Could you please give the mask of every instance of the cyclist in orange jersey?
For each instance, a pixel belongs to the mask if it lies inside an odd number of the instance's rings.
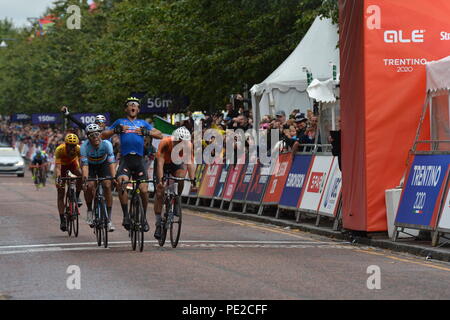
[[[164,173],[168,173],[175,177],[184,178],[187,171],[192,182],[193,180],[193,186],[191,190],[195,190],[195,167],[193,159],[193,149],[190,132],[184,127],[180,127],[173,132],[172,136],[163,138],[160,143],[155,158],[155,162],[154,173],[156,185],[156,193],[154,204],[154,208],[156,221],[155,225],[156,227],[154,235],[155,239],[160,239],[161,235],[161,216],[164,193],[164,186],[162,179]],[[188,160],[185,163],[175,164],[172,158],[173,149],[180,143],[184,144],[182,149],[185,150],[189,153],[184,157],[181,150],[179,156]],[[184,182],[178,182],[179,192],[183,189]]]

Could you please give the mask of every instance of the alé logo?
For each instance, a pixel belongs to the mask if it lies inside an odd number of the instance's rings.
[[[385,30],[383,38],[385,43],[393,44],[400,43],[424,43],[424,38],[425,30],[417,29],[411,31],[399,30]],[[377,5],[369,5],[366,10],[367,17],[366,18],[366,25],[369,30],[381,30],[381,8]]]

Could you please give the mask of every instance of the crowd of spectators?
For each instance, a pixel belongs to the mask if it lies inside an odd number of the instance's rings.
[[[267,131],[267,152],[274,150],[268,150],[272,146],[271,142],[272,132],[275,131],[279,138],[279,143],[275,144],[276,152],[289,151],[295,152],[300,151],[310,151],[313,144],[320,144],[320,135],[318,127],[318,117],[314,114],[312,110],[307,110],[306,114],[297,109],[288,115],[282,110],[276,112],[274,116],[267,115],[263,116],[258,128],[254,127],[250,101],[245,99],[240,95],[232,95],[236,97],[235,103],[229,103],[225,105],[224,111],[212,113],[204,112],[204,118],[199,121],[203,132],[209,129],[215,129],[224,136],[224,141],[223,152],[225,152],[228,136],[226,129],[232,129],[234,130],[241,129],[245,132],[250,129]],[[191,112],[186,113],[187,119],[177,123],[176,126],[184,126],[193,132],[194,128],[194,120]],[[215,140],[212,138],[208,140],[203,139],[202,142],[203,149]],[[239,141],[234,136],[233,148],[239,148]],[[248,148],[248,140],[245,144]],[[248,135],[246,139],[250,139]],[[243,106],[246,102],[246,107]]]
[[[223,153],[225,153],[229,137],[226,129],[242,129],[244,133],[251,129],[267,131],[267,153],[273,152],[273,145],[271,139],[273,132],[280,138],[275,146],[277,152],[286,151],[310,151],[312,144],[320,143],[321,139],[318,127],[318,118],[311,110],[307,110],[306,114],[297,109],[292,111],[288,116],[283,110],[277,111],[274,116],[268,115],[263,116],[257,129],[254,127],[250,101],[238,94],[233,96],[234,100],[225,105],[224,110],[212,113],[203,113],[204,117],[197,122],[204,134],[207,129],[216,129],[223,137]],[[44,150],[51,156],[58,145],[64,142],[64,134],[70,132],[76,133],[82,140],[84,135],[79,128],[69,128],[65,133],[59,128],[46,125],[35,126],[30,124],[18,123],[11,123],[0,119],[0,141],[7,144],[18,148],[25,157],[26,151],[33,148]],[[183,126],[193,132],[195,127],[195,122],[192,112],[188,111],[184,120],[174,124],[178,127]],[[244,148],[248,155],[249,138],[247,134],[243,142],[232,135],[232,144],[234,149]],[[146,155],[150,160],[156,151],[150,140],[145,143]],[[112,139],[115,155],[120,158],[119,149],[120,141],[116,135]],[[201,144],[203,149],[214,142],[214,137],[207,139],[203,139]]]
[[[52,156],[57,146],[64,141],[64,132],[59,128],[46,125],[37,126],[25,123],[17,123],[1,120],[0,123],[0,141],[4,144],[17,148],[22,155],[26,158],[31,156],[30,151],[39,149],[45,151],[50,156]]]
[[[11,122],[4,120],[0,120],[0,141],[1,143],[18,149],[24,157],[30,156],[28,151],[33,150],[41,150],[46,152],[51,157],[52,157],[57,146],[64,142],[65,133],[76,133],[81,139],[85,138],[85,134],[79,129],[70,127],[65,131],[62,130],[60,126],[50,125],[33,125],[29,123],[15,122]],[[114,139],[117,143],[119,139]]]

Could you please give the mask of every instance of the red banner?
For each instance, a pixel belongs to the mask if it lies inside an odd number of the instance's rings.
[[[225,183],[225,188],[223,198],[223,200],[230,201],[232,198],[240,176],[240,174],[244,165],[242,164],[235,164],[237,165],[232,165],[230,166],[226,184]]]
[[[263,203],[279,203],[292,163],[293,153],[285,153],[280,155],[274,168],[273,174],[270,179],[263,198]]]
[[[398,186],[406,168],[406,159],[415,137],[426,94],[426,78],[425,65],[428,61],[437,60],[447,56],[450,51],[450,20],[448,16],[450,9],[450,0],[397,0],[340,0],[340,26],[341,88],[343,200],[343,226],[347,229],[369,231],[387,231],[385,200],[385,190]],[[425,121],[421,139],[426,140],[429,136],[429,121]]]
[[[206,165],[202,182],[200,188],[199,193],[199,197],[204,197],[209,198],[214,196],[214,192],[221,173],[223,164],[213,164],[209,165]]]

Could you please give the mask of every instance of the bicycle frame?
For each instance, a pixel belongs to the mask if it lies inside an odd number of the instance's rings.
[[[136,248],[136,244],[139,243],[139,249],[142,253],[144,244],[144,220],[145,216],[141,198],[141,192],[139,188],[140,184],[144,183],[153,182],[150,180],[136,180],[122,181],[122,188],[126,185],[131,184],[132,188],[129,196],[130,204],[128,209],[131,222],[129,233],[129,237],[131,238],[132,248],[134,251]]]
[[[79,213],[78,210],[78,206],[76,196],[76,184],[75,180],[80,179],[80,177],[74,177],[76,178],[68,177],[61,178],[62,181],[68,181],[64,204],[65,209],[64,213],[66,217],[67,229],[69,236],[71,236],[73,230],[76,238],[78,235],[78,217]]]
[[[95,231],[97,238],[97,243],[99,247],[103,238],[104,247],[107,248],[108,244],[108,223],[109,219],[107,211],[105,195],[104,194],[103,184],[102,182],[106,180],[115,180],[111,177],[106,178],[90,178],[86,180],[96,182],[96,188],[94,200],[94,219]]]
[[[159,241],[160,246],[163,246],[165,242],[167,232],[170,228],[170,238],[172,247],[175,248],[177,245],[179,240],[181,229],[181,200],[178,188],[178,182],[183,181],[190,181],[190,179],[176,177],[172,177],[165,173],[162,180],[164,184],[164,188],[163,203],[165,207],[164,214],[161,221],[161,225],[162,231],[161,238]],[[174,225],[177,225],[178,227],[174,233]],[[171,184],[170,181],[174,181]]]

